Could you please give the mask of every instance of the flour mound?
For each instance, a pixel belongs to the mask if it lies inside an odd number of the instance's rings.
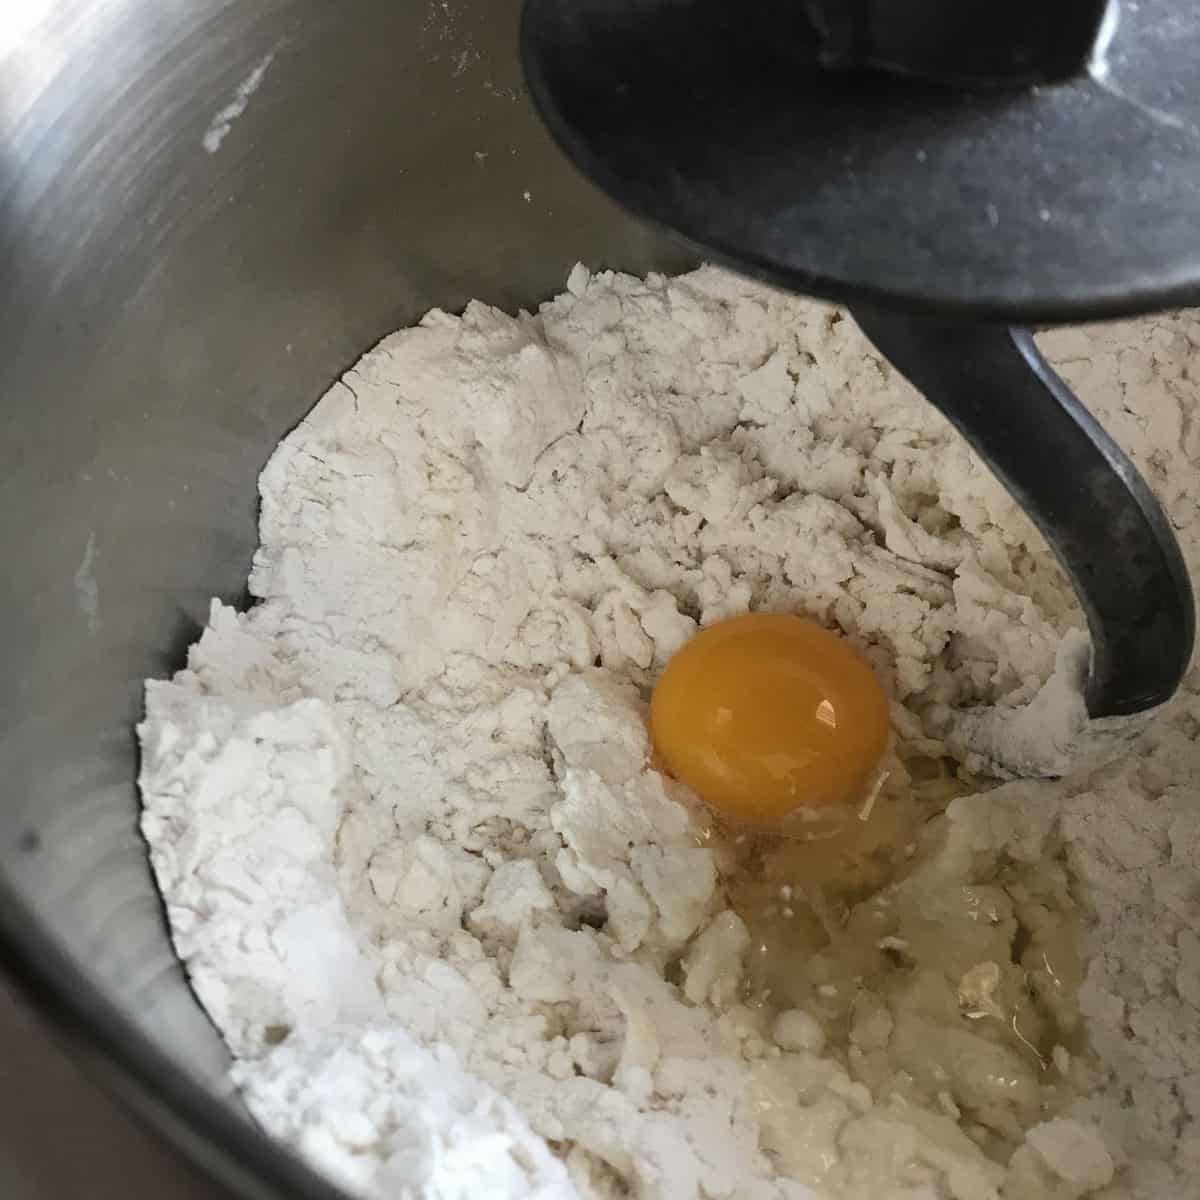
[[[149,683],[142,737],[144,824],[179,954],[235,1057],[234,1077],[254,1115],[318,1167],[362,1196],[809,1200],[1061,1200],[1184,1195],[1200,1164],[1200,811],[1197,679],[1104,771],[1064,761],[1061,782],[1022,783],[951,806],[944,845],[909,886],[971,886],[1008,863],[1065,865],[1094,914],[1080,1004],[1102,1066],[1087,1098],[1053,1120],[1015,1125],[1004,1100],[976,1122],[971,1109],[986,1082],[966,1060],[933,1108],[907,1099],[898,1063],[913,1065],[913,1025],[876,1010],[848,1056],[810,1013],[791,1009],[769,1022],[739,1002],[750,935],[725,902],[712,852],[696,844],[688,799],[652,767],[643,724],[648,689],[667,660],[701,625],[754,608],[801,612],[843,630],[877,668],[904,737],[944,734],[946,712],[1066,710],[1054,672],[1060,646],[1078,646],[1082,620],[1067,582],[1033,527],[944,421],[879,359],[843,314],[712,270],[646,281],[576,269],[563,296],[515,318],[475,301],[460,318],[436,311],[366,354],[280,446],[262,475],[261,540],[249,584],[260,603],[244,615],[214,603],[208,628],[173,681]],[[1197,556],[1196,324],[1183,316],[1047,336],[1043,348],[1142,467],[1170,511],[1193,567]],[[989,1157],[987,1119],[1014,1130],[1015,1153]]]

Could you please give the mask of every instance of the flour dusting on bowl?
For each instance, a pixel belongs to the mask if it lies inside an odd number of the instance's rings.
[[[1063,574],[1029,522],[946,423],[879,359],[843,313],[707,268],[675,280],[576,271],[563,295],[516,319],[476,301],[459,318],[437,311],[368,352],[281,444],[262,475],[261,541],[249,584],[259,603],[243,615],[217,603],[184,672],[148,686],[142,745],[143,822],[180,957],[235,1057],[233,1077],[260,1123],[350,1190],[371,1197],[751,1197],[755,1200],[1056,1200],[1183,1195],[1200,1166],[1200,681],[1193,676],[1116,763],[1049,781],[985,785],[956,770],[933,717],[947,708],[1022,704],[1036,695],[1082,620]],[[750,610],[794,611],[847,634],[890,694],[896,742],[871,829],[887,831],[833,876],[800,848],[753,860],[713,838],[690,793],[655,769],[645,728],[649,691],[668,660],[701,626]],[[1171,514],[1193,572],[1200,563],[1199,323],[1186,314],[1046,335],[1042,347],[1139,465]]]

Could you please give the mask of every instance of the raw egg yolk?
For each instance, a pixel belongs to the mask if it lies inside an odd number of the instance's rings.
[[[668,773],[688,785],[715,814],[738,824],[772,829],[798,810],[848,805],[864,798],[887,743],[889,724],[888,702],[871,669],[847,641],[810,620],[789,614],[753,613],[718,622],[700,632],[671,658],[653,693],[650,711],[650,733],[659,760]]]

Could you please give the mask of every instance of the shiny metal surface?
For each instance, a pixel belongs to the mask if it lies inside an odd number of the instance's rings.
[[[142,679],[177,667],[213,596],[238,601],[254,544],[255,476],[275,443],[364,347],[436,304],[453,310],[475,295],[513,309],[557,291],[574,260],[641,271],[685,265],[688,254],[628,221],[559,159],[529,108],[518,77],[516,0],[23,0],[0,8],[0,660],[0,954],[9,973],[74,1038],[81,1053],[209,1169],[244,1196],[328,1196],[317,1180],[267,1144],[220,1096],[224,1054],[172,957],[136,823],[134,724]],[[214,150],[213,117],[236,106],[238,87],[270,56],[256,89]]]

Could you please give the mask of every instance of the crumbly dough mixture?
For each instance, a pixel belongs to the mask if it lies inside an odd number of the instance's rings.
[[[256,1118],[332,1177],[366,1197],[723,1200],[1154,1200],[1188,1194],[1200,1170],[1200,684],[1196,676],[1113,767],[961,797],[929,829],[916,870],[888,894],[891,973],[844,1004],[780,1009],[746,1003],[747,926],[728,904],[713,851],[697,843],[689,799],[650,766],[643,716],[655,673],[700,624],[757,607],[803,612],[844,630],[878,669],[903,739],[931,735],[939,708],[1022,703],[1035,696],[1080,618],[1065,580],[1030,524],[945,423],[880,361],[844,314],[707,268],[675,280],[576,271],[563,295],[517,318],[473,302],[461,318],[437,311],[368,352],[280,446],[262,475],[261,542],[249,584],[261,603],[243,615],[214,602],[208,628],[173,681],[149,683],[142,737],[144,824],[179,954],[234,1055],[233,1075]],[[1045,336],[1042,346],[1140,465],[1172,514],[1194,573],[1200,565],[1200,424],[1197,419],[1200,324],[1187,314]],[[989,1008],[1014,975],[1058,1029],[1085,1026],[1099,1065],[1057,1044],[1041,1069],[1015,1051]],[[1086,967],[1081,987],[1060,993],[1035,954],[1082,923]],[[1044,1097],[1069,1081],[1079,1097],[1050,1112]]]

